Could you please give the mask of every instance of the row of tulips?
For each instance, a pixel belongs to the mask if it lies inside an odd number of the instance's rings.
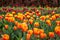
[[[43,15],[38,9],[34,11],[29,12],[31,11],[24,12],[26,13],[19,13],[21,12],[16,13],[15,11],[9,12],[5,13],[7,14],[0,15],[0,30],[2,31],[1,38],[2,36],[2,40],[60,40],[60,14],[59,13],[55,13],[54,11],[49,14],[45,15]]]
[[[0,8],[0,11],[11,12],[13,11],[18,12],[22,12],[23,13],[27,11],[31,11],[30,12],[38,9],[44,12],[46,11],[46,14],[48,12],[49,13],[53,11],[57,11],[55,12],[59,11],[60,7],[56,8],[58,7],[52,8],[54,7],[51,8],[47,6],[47,8],[44,8],[39,6],[38,8],[34,7],[4,7]]]

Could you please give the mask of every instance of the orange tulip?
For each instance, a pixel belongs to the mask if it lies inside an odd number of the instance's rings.
[[[8,20],[8,17],[5,17],[5,20]]]
[[[28,30],[28,34],[32,35],[33,34],[33,30]]]
[[[56,26],[55,29],[55,33],[60,36],[60,26]]]
[[[26,35],[26,40],[30,40],[31,35],[29,34]]]
[[[33,33],[36,35],[40,34],[39,33],[39,29],[37,28],[33,28]]]
[[[22,23],[18,23],[17,26],[18,29],[21,29],[22,27]]]
[[[55,14],[55,17],[58,18],[59,18],[60,15],[59,14]]]
[[[24,19],[24,15],[22,13],[18,13],[18,15],[17,15],[19,20],[23,20]]]
[[[31,19],[29,19],[29,23],[32,24],[33,24],[33,20]]]
[[[50,27],[51,25],[51,21],[50,20],[46,20],[46,25],[47,23]]]
[[[24,19],[23,15],[19,16],[18,17],[19,20],[23,20]]]
[[[54,14],[51,18],[52,22],[54,20],[56,20],[56,16]]]
[[[18,25],[18,21],[16,21],[14,22],[16,26]]]
[[[42,16],[41,15],[40,20],[45,21],[46,17],[47,16]]]
[[[15,20],[15,18],[13,17],[5,17],[5,21],[6,20],[9,22],[14,22]]]
[[[12,28],[15,30],[17,30],[17,27],[15,26]]]
[[[26,18],[24,14],[23,13],[23,18]]]
[[[51,16],[49,19],[52,21],[52,20]]]
[[[18,16],[16,15],[13,16],[16,18],[18,18]]]
[[[9,17],[8,20],[10,22],[14,22],[15,20],[15,18],[13,17]]]
[[[50,15],[46,15],[46,18],[50,18]]]
[[[2,35],[3,40],[9,40],[9,35],[7,34],[3,34],[5,35]]]
[[[49,32],[49,37],[52,38],[54,37],[54,32]]]
[[[27,12],[24,14],[29,15],[30,15],[30,12]]]
[[[48,36],[44,33],[41,33],[40,36],[41,39],[43,39],[47,37]]]
[[[44,33],[44,30],[43,29],[39,29],[39,34]]]
[[[10,13],[8,13],[4,16],[8,17]]]
[[[4,25],[6,26],[3,28],[8,29],[8,25]]]
[[[35,22],[34,25],[34,27],[39,27],[40,23],[39,25],[39,22]]]
[[[60,24],[60,21],[56,21],[56,23],[59,27]]]
[[[28,21],[28,19],[24,19],[23,22],[27,23]]]
[[[26,23],[22,23],[22,31],[25,32],[28,30],[28,27]]]
[[[13,17],[13,14],[8,13],[7,12],[6,17]]]

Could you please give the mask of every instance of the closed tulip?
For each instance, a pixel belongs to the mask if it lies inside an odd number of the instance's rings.
[[[56,26],[55,29],[55,33],[60,36],[60,26]]]
[[[43,39],[47,37],[48,36],[44,33],[41,33],[40,36],[41,39]]]
[[[54,38],[54,32],[49,32],[49,36],[50,38]]]
[[[34,25],[34,27],[39,27],[40,26],[39,22],[35,22]]]
[[[3,34],[5,35],[2,35],[3,40],[9,40],[9,35],[7,34]]]
[[[50,20],[46,20],[46,25],[47,23],[50,27],[51,25],[51,21]]]

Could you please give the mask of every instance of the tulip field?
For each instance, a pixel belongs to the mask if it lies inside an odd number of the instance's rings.
[[[0,40],[60,40],[60,7],[50,8],[52,7],[43,7],[45,8],[41,7],[0,7]]]

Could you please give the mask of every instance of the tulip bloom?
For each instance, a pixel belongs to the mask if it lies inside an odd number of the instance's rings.
[[[39,25],[39,22],[35,22],[34,25],[34,27],[39,27],[40,23]]]
[[[32,24],[33,24],[33,20],[31,19],[29,19],[29,23]]]
[[[56,26],[55,29],[55,33],[60,36],[60,26]]]
[[[26,23],[22,23],[22,28],[21,28],[23,32],[26,32],[28,29],[28,25]]]
[[[51,18],[52,22],[54,20],[56,20],[56,16],[54,14]]]
[[[39,33],[39,29],[37,28],[33,28],[33,33],[36,35],[40,34]]]
[[[49,32],[49,36],[50,38],[54,38],[54,32]]]
[[[43,29],[39,29],[39,34],[44,33],[44,30]]]
[[[33,34],[33,30],[28,30],[28,32],[27,33],[31,35]]]
[[[45,21],[46,17],[47,16],[42,16],[41,15],[40,20]]]
[[[59,27],[60,24],[60,21],[56,21],[56,23]]]
[[[17,30],[17,27],[15,26],[12,28],[15,30]]]
[[[6,26],[3,28],[8,29],[8,25],[4,25]]]
[[[44,33],[41,33],[40,36],[41,39],[43,39],[47,37],[48,36]]]
[[[9,40],[9,35],[7,34],[3,34],[5,35],[2,35],[3,40]]]
[[[47,23],[50,27],[51,25],[51,21],[50,20],[46,20],[46,25]]]
[[[26,40],[30,40],[31,35],[29,34],[26,35]]]

